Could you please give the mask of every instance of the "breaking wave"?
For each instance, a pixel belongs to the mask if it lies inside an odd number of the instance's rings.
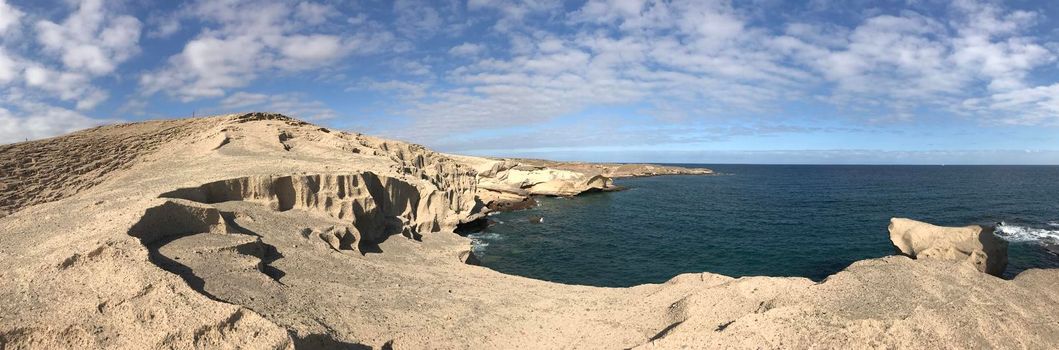
[[[467,236],[467,237],[471,239],[471,250],[476,253],[482,253],[489,245],[489,241],[501,240],[502,238],[498,233],[488,232],[480,232],[476,233],[473,233]]]
[[[1045,242],[1053,244],[1059,243],[1059,229],[1047,229],[1010,225],[998,225],[995,231],[996,235],[1008,241],[1015,242],[1033,242],[1031,241]],[[1048,225],[1052,227],[1059,227],[1059,223],[1049,221]]]

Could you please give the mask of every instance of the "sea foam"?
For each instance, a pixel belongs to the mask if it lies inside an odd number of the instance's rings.
[[[1021,242],[1040,241],[1054,244],[1059,241],[1059,230],[1054,230],[1011,225],[998,225],[995,231],[996,235],[1008,241],[1015,242]],[[1050,222],[1048,226],[1059,227],[1055,222]]]
[[[484,253],[485,248],[489,246],[489,241],[493,241],[502,240],[502,236],[497,233],[491,232],[480,232],[476,233],[473,233],[467,236],[467,237],[471,239],[471,250],[476,253]]]

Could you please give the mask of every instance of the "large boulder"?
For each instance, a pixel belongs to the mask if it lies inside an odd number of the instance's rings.
[[[889,227],[890,238],[898,252],[916,259],[936,259],[967,262],[975,266],[978,270],[992,275],[999,276],[1003,273],[1008,263],[1007,250],[1008,246],[1007,242],[994,235],[995,227],[975,225],[960,227],[942,227],[923,222],[902,218],[892,218]]]

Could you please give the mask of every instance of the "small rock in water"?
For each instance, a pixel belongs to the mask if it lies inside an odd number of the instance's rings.
[[[1059,239],[1045,239],[1041,241],[1041,245],[1045,248],[1046,251],[1054,255],[1059,256]]]
[[[532,223],[543,223],[544,218],[540,216],[531,216],[528,220]]]

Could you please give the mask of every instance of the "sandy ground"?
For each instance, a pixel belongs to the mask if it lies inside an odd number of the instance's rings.
[[[613,288],[566,285],[507,275],[466,263],[470,240],[450,232],[459,224],[482,216],[476,165],[410,144],[333,131],[267,113],[108,126],[56,138],[0,147],[0,208],[9,214],[0,221],[0,348],[253,348],[549,348],[1055,348],[1059,343],[1059,270],[1029,270],[1008,281],[978,271],[973,264],[897,256],[861,261],[817,284],[805,278],[746,277],[737,279],[709,273],[680,275],[663,284]]]

